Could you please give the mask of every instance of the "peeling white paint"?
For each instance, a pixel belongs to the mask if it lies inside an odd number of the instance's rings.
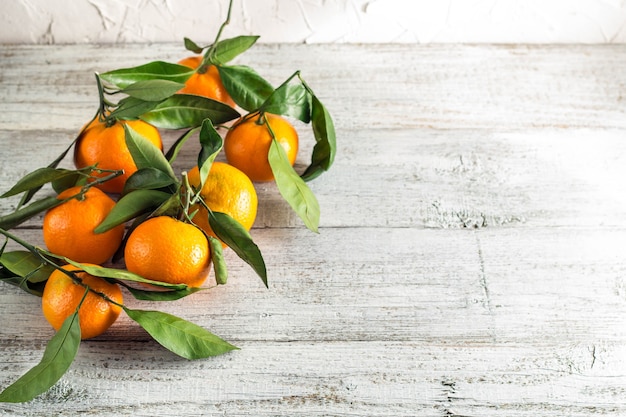
[[[231,22],[225,34],[261,34],[261,42],[316,43],[379,43],[390,42],[413,43],[626,43],[626,0],[325,0],[235,0]],[[177,42],[186,36],[201,42],[211,42],[226,14],[227,0],[208,2],[204,0],[74,0],[70,3],[63,0],[6,0],[0,12],[0,43],[114,43],[137,42]]]

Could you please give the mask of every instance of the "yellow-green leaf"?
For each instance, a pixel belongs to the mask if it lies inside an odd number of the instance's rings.
[[[130,318],[140,324],[156,341],[167,349],[180,356],[187,359],[199,359],[222,354],[234,350],[238,348],[199,326],[183,319],[164,312],[144,310],[132,310],[125,307],[124,310]]]
[[[296,172],[290,164],[284,150],[276,139],[272,139],[268,156],[268,158],[279,192],[303,221],[307,228],[317,233],[318,229],[320,214],[320,209],[318,201],[313,193],[303,180]]]
[[[37,365],[0,393],[0,402],[9,402],[13,403],[30,401],[53,386],[65,373],[75,358],[81,339],[81,334],[77,311],[66,319],[60,329],[52,338],[48,344],[41,360]]]

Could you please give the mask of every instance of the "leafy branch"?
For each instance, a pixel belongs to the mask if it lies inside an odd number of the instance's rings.
[[[80,271],[125,285],[137,299],[156,301],[171,301],[193,293],[202,289],[189,287],[183,284],[170,284],[146,279],[128,271],[81,264],[34,246],[5,230],[0,228],[0,233],[26,248],[28,252],[0,252],[0,263],[3,269],[19,276],[21,282],[39,282],[42,272],[48,276],[52,270],[60,270],[71,278],[75,283],[84,287],[85,292],[74,313],[65,320],[61,328],[49,342],[40,363],[33,368],[0,393],[0,402],[26,402],[44,392],[57,382],[67,370],[73,361],[79,346],[81,338],[78,312],[87,294],[91,292],[107,301],[121,306],[130,318],[134,320],[152,336],[156,341],[175,354],[188,359],[197,359],[222,354],[238,348],[201,327],[173,315],[157,311],[133,310],[108,298],[105,294],[95,291],[85,284],[77,277],[76,272]],[[147,284],[164,288],[164,291],[147,291],[129,286],[128,282]],[[53,259],[62,260],[69,264],[76,266],[79,270],[69,271],[58,265]]]

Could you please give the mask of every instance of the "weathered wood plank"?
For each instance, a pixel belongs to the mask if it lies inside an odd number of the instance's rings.
[[[399,227],[456,228],[497,227],[626,225],[626,163],[626,144],[621,130],[540,129],[529,132],[487,132],[480,130],[372,130],[341,130],[338,156],[332,171],[310,183],[322,206],[322,227]],[[0,174],[0,191],[5,192],[23,175],[50,162],[68,146],[74,133],[34,131],[19,132],[0,130],[0,142],[13,154]],[[256,183],[260,204],[255,227],[301,227],[301,222],[284,201],[273,184]],[[196,164],[198,146],[191,143],[180,155],[176,165],[178,173]],[[313,139],[305,137],[297,169],[303,169],[307,161],[305,157]],[[0,202],[0,215],[12,211],[20,199],[16,197]],[[71,154],[63,165],[71,168]],[[175,139],[167,134],[166,147]],[[31,226],[42,224],[39,218]]]
[[[164,352],[146,352],[144,344],[134,342],[96,343],[90,342],[81,347],[79,357],[63,382],[29,405],[0,405],[0,412],[10,416],[28,409],[28,415],[41,416],[59,413],[66,415],[90,412],[99,415],[139,416],[171,415],[174,410],[179,415],[273,416],[277,415],[404,416],[458,416],[471,415],[528,417],[533,416],[582,416],[597,415],[621,416],[626,410],[623,400],[623,387],[626,382],[623,359],[618,369],[602,362],[604,357],[624,357],[624,347],[620,344],[597,346],[595,363],[583,369],[573,369],[570,364],[582,355],[592,359],[587,346],[565,344],[555,349],[511,344],[487,346],[474,346],[384,342],[366,343],[353,342],[321,343],[244,343],[241,351],[197,363],[179,360]],[[23,350],[15,356],[20,368],[26,369],[32,362],[30,350]],[[129,363],[128,355],[138,358],[150,358],[143,362]],[[16,377],[13,366],[7,376]]]
[[[586,343],[594,340],[625,341],[626,305],[623,275],[626,269],[620,250],[626,245],[626,230],[573,228],[508,230],[418,230],[406,228],[375,229],[361,228],[347,232],[343,229],[324,229],[318,237],[305,230],[262,229],[255,232],[255,239],[262,250],[268,267],[270,290],[266,289],[249,267],[229,251],[227,255],[231,278],[228,285],[194,295],[178,302],[159,304],[161,308],[199,323],[235,340],[325,341],[423,341],[455,343],[516,343],[557,344],[565,340],[571,343]],[[40,312],[32,312],[33,297],[9,286],[0,295],[0,303],[8,316],[27,314],[36,317]],[[34,334],[46,333],[47,323],[40,317],[27,323],[12,320],[3,326],[3,336],[13,339],[32,338]],[[125,318],[109,331],[112,339],[147,338]],[[23,230],[21,235],[37,245],[40,241],[40,230]],[[126,298],[130,307],[143,308],[151,305]],[[36,326],[26,333],[23,326]]]
[[[625,128],[626,103],[620,98],[626,78],[618,69],[626,65],[626,45],[490,46],[414,45],[268,45],[256,45],[237,61],[252,66],[274,84],[279,84],[299,68],[319,96],[328,101],[339,128],[438,128],[494,128],[521,129],[549,127]],[[141,64],[151,60],[177,61],[189,53],[179,44],[151,45],[106,45],[55,46],[53,55],[47,46],[0,46],[3,72],[0,93],[0,129],[35,129],[45,120],[45,129],[65,129],[82,125],[97,109],[97,91],[92,73]],[[41,107],[29,103],[42,103]]]

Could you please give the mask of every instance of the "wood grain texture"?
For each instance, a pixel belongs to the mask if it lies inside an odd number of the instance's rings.
[[[262,251],[268,267],[270,290],[231,251],[226,254],[231,277],[228,285],[157,307],[197,323],[243,348],[220,357],[190,363],[162,349],[124,315],[106,334],[82,344],[77,359],[66,376],[50,391],[27,405],[0,404],[0,415],[13,415],[226,416],[621,416],[626,414],[626,222],[626,104],[624,100],[626,46],[539,46],[260,45],[240,59],[277,84],[298,68],[334,115],[338,136],[338,158],[331,172],[310,183],[323,209],[319,236],[307,231],[269,184],[257,184],[261,211],[251,234]],[[4,46],[0,48],[0,192],[7,189],[24,174],[46,164],[62,151],[96,108],[93,72],[159,59],[176,60],[182,55],[179,45],[123,46]],[[38,299],[7,285],[0,287],[0,315],[5,318],[0,333],[0,388],[8,385],[38,361],[53,331],[40,315]],[[41,218],[32,219],[15,232],[41,246]],[[301,124],[303,151],[296,167],[303,168],[314,138]],[[182,153],[175,167],[179,172],[194,164],[196,150],[192,145]],[[0,215],[14,210],[17,199],[0,200]],[[142,309],[150,305],[128,299],[128,305]]]

